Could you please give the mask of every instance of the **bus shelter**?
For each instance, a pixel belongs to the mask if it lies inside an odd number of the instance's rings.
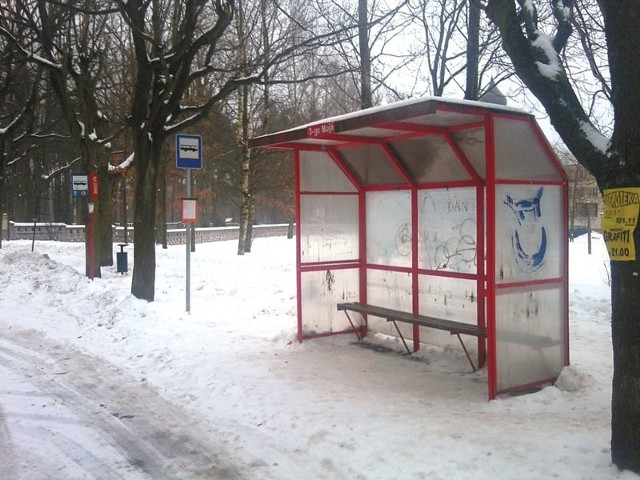
[[[471,325],[484,334],[465,342],[480,365],[486,365],[490,400],[500,393],[520,391],[553,382],[569,360],[568,325],[568,267],[567,180],[563,169],[531,114],[504,106],[477,102],[424,98],[355,112],[252,139],[250,146],[292,150],[295,158],[298,340],[343,333],[396,335],[407,339],[415,352],[425,343],[460,349],[451,333],[417,324],[392,322],[371,314],[339,311],[336,305],[354,302]]]

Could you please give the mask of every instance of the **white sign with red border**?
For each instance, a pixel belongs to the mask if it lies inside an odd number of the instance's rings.
[[[182,223],[196,223],[198,219],[197,216],[197,199],[193,198],[183,198],[181,201],[181,219]]]

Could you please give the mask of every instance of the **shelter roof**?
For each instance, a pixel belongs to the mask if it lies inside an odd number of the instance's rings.
[[[328,118],[282,131],[253,138],[248,145],[252,148],[261,147],[284,148],[300,148],[337,147],[346,143],[369,141],[373,143],[390,141],[403,135],[420,133],[429,134],[466,128],[483,123],[490,114],[524,117],[531,117],[531,115],[518,109],[502,105],[475,101],[445,99],[441,97],[426,97],[380,106]]]

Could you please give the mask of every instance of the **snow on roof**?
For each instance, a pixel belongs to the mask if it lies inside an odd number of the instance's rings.
[[[425,125],[433,125],[435,120],[424,122],[426,117],[432,118],[434,114],[445,112],[457,113],[478,119],[478,115],[491,111],[530,116],[531,115],[519,109],[493,103],[437,97],[422,97],[356,111],[315,121],[281,131],[253,138],[250,142],[250,147],[267,146],[285,142],[321,143],[307,135],[307,131],[310,127],[327,125],[329,129],[335,127],[335,132],[328,133],[341,133],[369,127],[381,128],[385,124],[421,118]],[[436,126],[447,126],[447,122],[454,121],[450,118],[446,119],[442,118],[435,123],[441,121],[446,123]],[[457,118],[462,124],[467,123],[461,118]],[[368,136],[386,136],[373,134]]]

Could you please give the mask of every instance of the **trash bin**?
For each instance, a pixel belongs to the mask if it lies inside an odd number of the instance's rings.
[[[117,272],[123,274],[128,273],[128,263],[127,252],[124,252],[124,248],[129,244],[117,244],[120,248],[120,252],[117,252]]]

